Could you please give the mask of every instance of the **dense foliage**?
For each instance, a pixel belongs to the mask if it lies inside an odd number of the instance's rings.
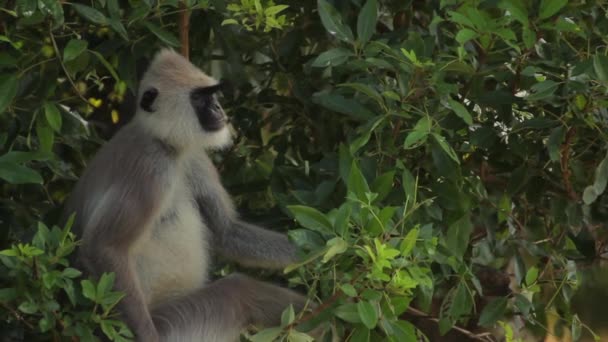
[[[509,341],[524,321],[527,334],[578,337],[588,329],[572,309],[571,300],[580,282],[579,265],[599,259],[605,245],[608,196],[603,196],[608,180],[607,140],[608,20],[600,2],[553,0],[439,0],[429,1],[371,0],[265,1],[185,0],[190,13],[190,59],[217,78],[228,82],[223,101],[238,136],[232,148],[215,156],[224,181],[246,218],[286,232],[302,249],[303,261],[286,270],[286,279],[321,304],[311,313],[299,315],[286,309],[281,327],[267,329],[250,338],[260,342],[282,337],[290,341],[307,341],[304,332],[319,325],[329,339],[360,341],[413,341],[425,334],[433,341],[450,330],[461,339],[492,340],[481,328],[503,327]],[[17,341],[91,339],[94,333],[120,342],[132,335],[111,311],[121,295],[112,291],[112,274],[95,281],[79,278],[81,272],[69,266],[68,257],[76,244],[68,227],[54,227],[63,202],[82,169],[99,145],[132,115],[132,97],[145,62],[162,46],[179,47],[178,20],[184,9],[177,1],[116,1],[0,0],[0,250],[0,335]],[[218,274],[225,274],[236,266],[218,268]]]

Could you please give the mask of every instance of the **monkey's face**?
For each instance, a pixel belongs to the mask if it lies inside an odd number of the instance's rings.
[[[190,102],[201,126],[206,132],[215,132],[222,129],[226,126],[227,118],[225,113],[218,101],[215,93],[219,90],[220,84],[208,87],[201,87],[193,89],[190,93]]]
[[[205,74],[181,56],[171,50],[163,50],[156,55],[142,79],[140,86],[137,117],[140,122],[155,135],[179,147],[221,148],[229,144],[231,139],[227,117],[217,98],[217,93],[220,89],[218,82]]]

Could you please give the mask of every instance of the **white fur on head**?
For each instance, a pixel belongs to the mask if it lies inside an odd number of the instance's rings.
[[[177,148],[182,149],[201,147],[207,149],[219,149],[231,144],[231,134],[228,125],[215,132],[206,132],[200,125],[190,101],[190,92],[196,88],[217,85],[217,81],[204,73],[179,54],[170,49],[164,49],[156,54],[140,83],[137,101],[136,120],[151,133]],[[152,106],[153,112],[147,112],[139,106],[143,93],[153,87],[159,92]]]

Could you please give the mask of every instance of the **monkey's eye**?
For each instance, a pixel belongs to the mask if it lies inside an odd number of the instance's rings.
[[[140,107],[146,111],[149,112],[154,112],[153,108],[152,110],[152,105],[158,95],[158,91],[156,88],[152,88],[147,90],[143,93],[140,103]]]

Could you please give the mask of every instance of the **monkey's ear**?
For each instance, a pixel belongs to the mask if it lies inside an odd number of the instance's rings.
[[[152,109],[152,105],[157,97],[158,95],[158,90],[155,88],[150,88],[144,92],[140,101],[140,107],[144,110],[148,112],[154,112],[154,109]]]

